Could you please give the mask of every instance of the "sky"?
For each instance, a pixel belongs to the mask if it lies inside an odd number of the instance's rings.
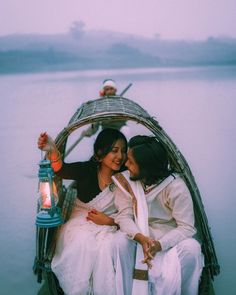
[[[150,37],[158,36],[164,39],[189,39],[198,40],[205,39],[211,36],[216,37],[236,37],[236,0],[39,0],[0,0],[0,36],[18,33],[19,34],[31,33],[50,34],[67,32],[71,26],[73,22],[80,21],[85,22],[85,30],[108,30]]]

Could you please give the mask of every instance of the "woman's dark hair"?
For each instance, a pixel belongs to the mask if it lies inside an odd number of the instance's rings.
[[[112,149],[117,140],[123,140],[125,144],[125,148],[127,152],[127,146],[128,146],[126,138],[119,130],[110,128],[106,128],[99,133],[95,141],[94,146],[94,154],[93,158],[97,160],[99,160],[106,156]]]
[[[129,148],[132,149],[132,153],[135,160],[139,167],[140,171],[140,176],[139,174],[140,179],[145,179],[146,185],[150,185],[155,183],[171,174],[169,167],[169,163],[167,153],[163,146],[156,137],[138,135],[133,137],[129,142]]]

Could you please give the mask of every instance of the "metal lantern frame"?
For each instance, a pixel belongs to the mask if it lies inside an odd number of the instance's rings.
[[[55,196],[53,190],[53,180],[55,176],[54,172],[51,166],[51,162],[45,159],[40,161],[39,166],[39,170],[38,174],[39,180],[39,185],[41,181],[41,183],[48,182],[49,184],[50,194],[50,198],[51,204],[50,208],[45,208],[41,206],[39,211],[36,217],[36,226],[42,228],[47,228],[56,227],[62,224],[63,222],[60,208],[56,206],[55,201]]]

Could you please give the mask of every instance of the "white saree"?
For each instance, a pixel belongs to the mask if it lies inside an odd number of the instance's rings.
[[[76,204],[71,217],[67,223],[61,227],[58,237],[55,254],[52,261],[52,270],[56,275],[62,288],[66,295],[85,295],[89,294],[100,295],[125,295],[131,293],[132,285],[132,274],[133,268],[135,243],[127,238],[122,232],[118,231],[116,226],[97,225],[86,219],[89,210],[95,209],[104,213],[110,216],[114,216],[117,212],[114,203],[114,194],[107,188],[88,203],[84,203],[77,199]]]

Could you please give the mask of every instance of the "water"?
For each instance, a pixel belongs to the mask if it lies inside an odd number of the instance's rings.
[[[35,228],[34,224],[36,207],[37,187],[37,164],[40,159],[40,153],[35,145],[39,133],[46,130],[54,137],[61,131],[80,104],[89,99],[97,97],[101,82],[104,78],[111,77],[116,78],[120,91],[129,83],[133,84],[126,96],[139,103],[152,115],[156,117],[160,124],[177,145],[188,161],[200,190],[212,232],[221,269],[221,275],[216,278],[215,283],[216,295],[233,294],[236,286],[235,275],[236,256],[235,251],[236,238],[235,233],[236,216],[235,212],[236,204],[235,198],[236,130],[235,112],[236,108],[236,67],[207,67],[207,68],[124,70],[34,74],[0,76],[1,118],[0,128],[1,132],[0,161],[2,165],[0,184],[1,204],[0,208],[1,224],[0,228],[1,240],[0,247],[1,259],[0,278],[1,294],[20,294],[29,295],[36,294],[39,287],[32,273],[32,267],[35,251]]]

